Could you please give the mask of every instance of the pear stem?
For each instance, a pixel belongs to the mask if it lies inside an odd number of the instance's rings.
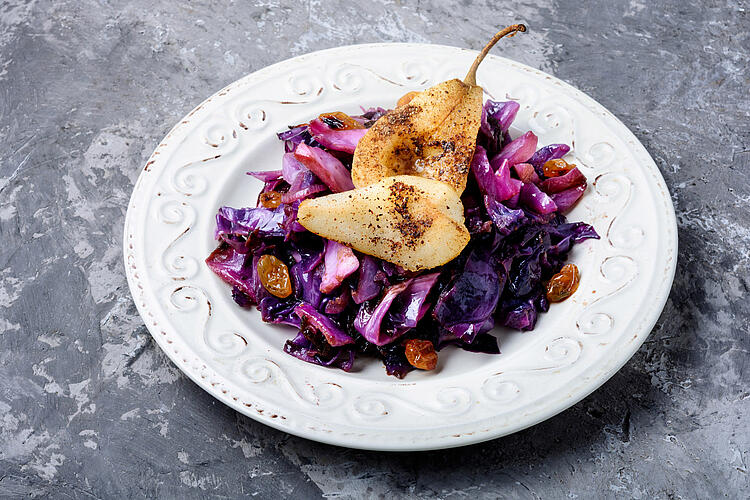
[[[506,36],[513,36],[517,32],[525,32],[527,29],[524,24],[515,24],[505,28],[494,35],[490,41],[485,46],[474,61],[467,74],[463,82],[468,85],[476,86],[476,73],[480,64],[495,44],[502,38]]]

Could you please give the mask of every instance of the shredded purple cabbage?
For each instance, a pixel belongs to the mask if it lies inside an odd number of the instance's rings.
[[[495,170],[504,159],[508,161],[509,167],[518,163],[527,162],[533,155],[537,148],[537,144],[538,140],[536,136],[533,132],[529,131],[508,143],[497,155],[492,158],[491,162]]]
[[[295,158],[306,167],[322,181],[332,192],[340,192],[354,189],[350,172],[337,158],[330,153],[318,147],[311,147],[305,144],[299,144],[294,152]]]
[[[324,293],[329,293],[339,288],[343,281],[346,278],[357,270],[359,266],[359,262],[352,249],[332,240],[327,240],[325,244],[324,271],[320,291]]]
[[[373,256],[364,255],[360,264],[357,282],[351,293],[353,299],[356,304],[360,304],[379,295],[382,289],[381,282],[386,281],[385,274],[381,269],[377,260]],[[381,279],[377,279],[379,275]]]
[[[544,283],[562,268],[573,245],[585,240],[600,238],[591,226],[582,222],[568,223],[564,215],[572,209],[587,190],[586,177],[575,167],[563,176],[546,178],[542,169],[545,162],[563,157],[571,148],[563,143],[537,147],[537,138],[531,131],[511,139],[509,129],[520,108],[519,103],[487,101],[483,108],[480,130],[466,190],[461,194],[471,241],[458,258],[438,268],[415,273],[306,231],[296,219],[298,204],[305,199],[353,189],[350,167],[355,147],[368,128],[388,111],[382,108],[363,109],[361,115],[351,117],[367,128],[344,130],[331,128],[320,118],[277,134],[285,147],[280,170],[247,173],[265,183],[261,193],[280,192],[279,207],[220,208],[217,214],[215,235],[220,244],[205,261],[210,269],[231,286],[232,299],[241,307],[257,306],[264,322],[293,326],[298,333],[284,345],[284,352],[309,363],[351,371],[357,355],[380,358],[388,374],[401,378],[414,368],[405,356],[405,343],[412,339],[430,340],[438,351],[448,345],[474,352],[499,354],[497,338],[489,332],[497,326],[524,331],[533,330],[541,314],[549,309]],[[269,253],[288,265],[293,294],[282,299],[264,289],[257,271],[259,258]]]
[[[365,128],[342,130],[338,130],[332,129],[321,120],[317,119],[310,121],[309,128],[310,132],[315,140],[324,147],[328,149],[353,154],[357,144],[367,131]]]

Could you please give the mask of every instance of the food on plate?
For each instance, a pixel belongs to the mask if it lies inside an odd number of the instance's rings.
[[[405,355],[410,364],[415,367],[425,370],[431,370],[436,368],[438,357],[435,351],[433,343],[428,340],[414,339],[410,339],[404,342],[405,351]]]
[[[408,93],[400,99],[396,108],[374,124],[362,137],[354,154],[351,173],[353,183],[357,188],[378,182],[385,177],[397,175],[414,175],[438,180],[449,184],[460,194],[464,190],[481,120],[483,89],[476,84],[476,71],[491,48],[502,38],[526,30],[525,25],[519,24],[508,27],[496,34],[478,55],[464,80],[452,79],[438,84],[420,93]]]
[[[575,264],[565,264],[559,272],[551,277],[546,286],[546,295],[549,302],[560,302],[566,299],[576,291],[579,285],[580,277],[578,269]]]
[[[285,298],[292,294],[291,282],[288,267],[283,262],[273,255],[266,254],[261,256],[258,261],[256,270],[261,283],[266,290],[273,295],[279,298]]]
[[[482,88],[476,84],[476,71],[490,49],[502,37],[527,30],[524,25],[513,25],[497,33],[476,58],[464,80],[448,80],[419,93],[410,92],[399,99],[397,107],[380,118],[361,135],[354,150],[350,175],[342,164],[323,151],[318,151],[303,144],[295,150],[295,157],[310,169],[335,192],[347,191],[347,196],[331,195],[303,201],[299,207],[298,220],[306,229],[325,238],[333,239],[366,254],[380,258],[411,271],[437,267],[455,258],[469,242],[469,234],[463,224],[462,207],[459,197],[465,188],[482,118]],[[321,115],[320,121],[334,119],[337,131],[362,129],[356,120],[338,112]],[[342,182],[329,178],[333,172]],[[321,168],[324,159],[331,165]]]
[[[540,146],[533,132],[509,132],[520,106],[516,101],[479,101],[478,121],[460,119],[439,102],[436,106],[453,125],[438,126],[424,132],[429,137],[451,137],[461,143],[462,155],[437,153],[442,163],[414,153],[413,159],[430,159],[430,166],[420,172],[408,170],[401,163],[356,163],[361,147],[378,143],[387,149],[398,141],[383,134],[383,127],[369,140],[370,132],[400,113],[399,109],[432,95],[429,91],[402,96],[395,110],[372,108],[354,116],[335,110],[278,134],[285,146],[279,170],[247,173],[264,183],[254,208],[221,207],[217,213],[215,235],[220,244],[205,261],[209,268],[232,287],[232,297],[239,307],[257,307],[264,322],[294,326],[297,335],[285,343],[283,351],[304,361],[350,372],[357,356],[380,358],[388,374],[402,378],[413,369],[434,370],[439,364],[439,351],[450,344],[473,352],[499,353],[497,339],[488,332],[496,325],[523,331],[533,330],[542,311],[574,294],[581,279],[577,266],[565,262],[573,245],[598,236],[588,223],[568,223],[565,216],[586,192],[587,180],[582,171],[564,159],[571,149],[563,143]],[[455,101],[455,107],[468,105],[467,93],[474,92],[470,77],[464,97]],[[488,47],[473,66],[474,73]],[[358,164],[361,176],[354,175]]]
[[[469,241],[470,235],[464,224],[464,211],[458,194],[448,185],[439,181],[413,176],[404,175],[385,178],[378,182],[362,188],[303,201],[298,210],[297,219],[306,229],[322,237],[339,242],[365,254],[379,258],[411,271],[436,267],[455,258]]]

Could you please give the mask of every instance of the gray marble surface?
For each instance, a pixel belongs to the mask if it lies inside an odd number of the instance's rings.
[[[576,1],[456,2],[271,0],[262,2],[107,0],[32,1],[0,0],[0,497],[118,498],[144,497],[379,498],[748,498],[750,451],[749,332],[750,165],[750,5],[744,1]],[[679,221],[680,254],[675,283],[664,312],[647,342],[620,372],[591,396],[556,417],[515,435],[462,449],[406,454],[363,452],[322,445],[275,431],[240,415],[212,399],[178,371],[152,341],[134,307],[125,280],[120,247],[123,221],[131,188],[149,153],[177,120],[209,94],[249,72],[308,51],[354,43],[400,41],[431,42],[479,49],[496,27],[523,20],[531,29],[496,52],[552,73],[590,94],[625,122],[653,155],[670,188]]]

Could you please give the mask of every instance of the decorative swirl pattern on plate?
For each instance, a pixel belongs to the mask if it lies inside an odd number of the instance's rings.
[[[607,233],[607,237],[609,242],[613,247],[623,249],[634,249],[639,247],[642,243],[645,237],[645,231],[642,226],[636,224],[624,225],[621,227],[613,228],[614,222],[613,220],[613,225],[611,225]]]
[[[392,394],[377,392],[371,393],[357,397],[351,404],[351,408],[354,414],[360,418],[373,420],[383,418],[393,413],[395,405],[401,407],[416,415],[436,414],[447,416],[458,416],[469,410],[473,399],[471,392],[467,388],[448,387],[438,390],[433,396],[430,402],[420,403]]]
[[[206,312],[201,315],[207,317],[207,312],[210,307],[208,300],[204,291],[192,285],[182,285],[172,290],[169,295],[169,303],[177,311],[188,313],[200,308],[205,304],[203,308]],[[206,320],[204,317],[203,321],[204,325]]]
[[[269,122],[268,114],[265,109],[261,107],[260,102],[253,100],[254,101],[243,102],[234,110],[233,117],[237,124],[241,129],[246,131],[248,130],[256,132],[265,128]]]
[[[376,396],[371,396],[367,397],[358,397],[352,404],[352,409],[355,415],[361,418],[373,420],[385,417],[390,414],[390,405],[388,405],[384,399],[381,399]]]
[[[409,85],[415,85],[422,86],[427,84],[432,78],[432,69],[423,61],[412,60],[403,62],[400,67],[400,72],[399,76]]]
[[[213,307],[210,298],[205,290],[195,285],[187,284],[176,287],[170,294],[169,302],[176,310],[186,313],[192,312],[198,308],[202,309],[199,314],[202,319],[202,337],[204,344],[221,357],[216,359],[226,360],[235,358],[244,354],[248,347],[248,342],[242,334],[234,331],[210,328]]]
[[[223,146],[225,146],[232,137],[236,138],[236,131],[228,127],[226,123],[220,123],[214,122],[205,127],[203,131],[203,142],[209,146],[218,150],[221,150]]]
[[[286,83],[287,90],[293,94],[297,98],[305,98],[308,102],[322,95],[324,91],[324,85],[318,77],[308,71],[295,71],[287,78]]]
[[[487,398],[491,401],[504,404],[509,403],[520,396],[521,391],[520,387],[514,382],[506,380],[502,374],[498,374],[486,379],[482,385],[482,391]]]
[[[199,175],[195,173],[196,168],[202,167],[206,163],[216,160],[222,157],[222,153],[217,154],[193,161],[189,162],[174,170],[173,174],[170,180],[171,187],[180,194],[187,196],[199,195],[205,192],[208,185],[208,181],[204,175]]]
[[[158,207],[155,213],[156,219],[163,224],[176,224],[187,223],[188,227],[195,220],[195,211],[192,206],[186,202],[177,200],[164,200]]]
[[[527,110],[534,108],[539,98],[539,90],[535,87],[523,84],[514,86],[505,94],[505,99],[516,101],[520,104],[521,108]]]
[[[360,66],[349,64],[341,64],[336,67],[332,74],[331,86],[336,90],[348,93],[355,93],[361,90],[364,83],[363,70]]]
[[[598,310],[601,302],[612,297],[622,291],[635,280],[638,275],[638,266],[634,259],[625,255],[618,255],[605,258],[599,267],[600,275],[604,283],[610,285],[610,290],[599,296],[588,304],[576,320],[576,327],[583,333],[589,335],[601,335],[610,332],[615,324],[614,313]]]
[[[369,75],[373,76],[382,82],[386,82],[387,84],[399,87],[404,87],[405,84],[397,81],[392,77],[385,76],[381,72],[377,72],[371,68],[366,67],[355,64],[350,64],[346,67],[356,68],[358,72],[350,78],[357,80],[364,76],[364,72],[368,73]],[[334,81],[333,85],[334,89],[338,90],[342,90],[337,82]],[[360,82],[360,87],[362,85]]]
[[[567,337],[560,337],[555,339],[545,347],[544,359],[553,363],[543,368],[537,368],[537,370],[541,369],[548,370],[555,370],[574,363],[578,360],[582,351],[583,347],[580,341]]]
[[[609,167],[614,162],[615,156],[615,149],[613,145],[608,142],[599,142],[592,145],[587,152],[587,158],[595,168],[603,169]]]
[[[284,370],[277,363],[263,356],[258,356],[246,360],[240,365],[239,373],[248,381],[254,384],[262,384],[282,386],[295,400],[309,405],[331,409],[340,406],[344,399],[344,391],[340,385],[329,382],[315,384],[305,383],[304,388],[300,388]]]
[[[524,373],[534,373],[556,371],[574,364],[579,359],[583,349],[583,345],[581,341],[567,336],[558,337],[546,343],[540,342],[528,351],[533,353],[534,363],[525,362],[523,367],[512,364],[505,369],[494,374],[497,376],[502,375]],[[543,346],[543,350],[539,353],[538,348]]]
[[[221,330],[209,328],[209,324],[204,328],[203,339],[205,344],[222,357],[218,359],[228,360],[239,357],[245,354],[248,349],[249,344],[244,335],[236,331],[230,330]]]
[[[636,224],[619,227],[619,219],[628,206],[632,198],[633,188],[633,181],[622,172],[607,172],[596,177],[593,183],[595,192],[602,201],[619,205],[612,217],[605,233],[606,239],[612,247],[627,249],[637,248],[642,242],[646,232],[641,226]]]
[[[625,206],[630,199],[632,194],[632,181],[626,175],[621,172],[605,172],[597,176],[593,182],[593,184],[596,194],[608,203],[612,203],[619,202],[621,210]]]
[[[603,312],[586,311],[576,322],[577,328],[583,333],[589,335],[601,335],[611,331],[615,324],[614,319],[610,314]]]
[[[530,127],[539,136],[546,137],[545,142],[565,143],[570,145],[575,143],[575,126],[573,118],[566,108],[559,104],[549,103],[535,110],[532,114],[528,122]]]
[[[198,263],[196,259],[175,248],[191,229],[195,222],[196,213],[194,208],[186,202],[177,200],[165,200],[156,210],[156,219],[163,224],[172,225],[179,225],[180,229],[162,251],[160,260],[164,271],[173,280],[182,281],[192,277],[198,272]]]
[[[613,284],[617,286],[618,290],[623,288],[629,284],[637,275],[638,271],[638,267],[635,261],[632,257],[624,255],[619,255],[607,257],[603,260],[600,266],[600,274],[605,282]]]
[[[571,130],[573,125],[571,116],[565,108],[556,104],[550,104],[534,111],[529,121],[530,126],[539,132],[539,135],[550,133],[556,129],[560,129]]]

